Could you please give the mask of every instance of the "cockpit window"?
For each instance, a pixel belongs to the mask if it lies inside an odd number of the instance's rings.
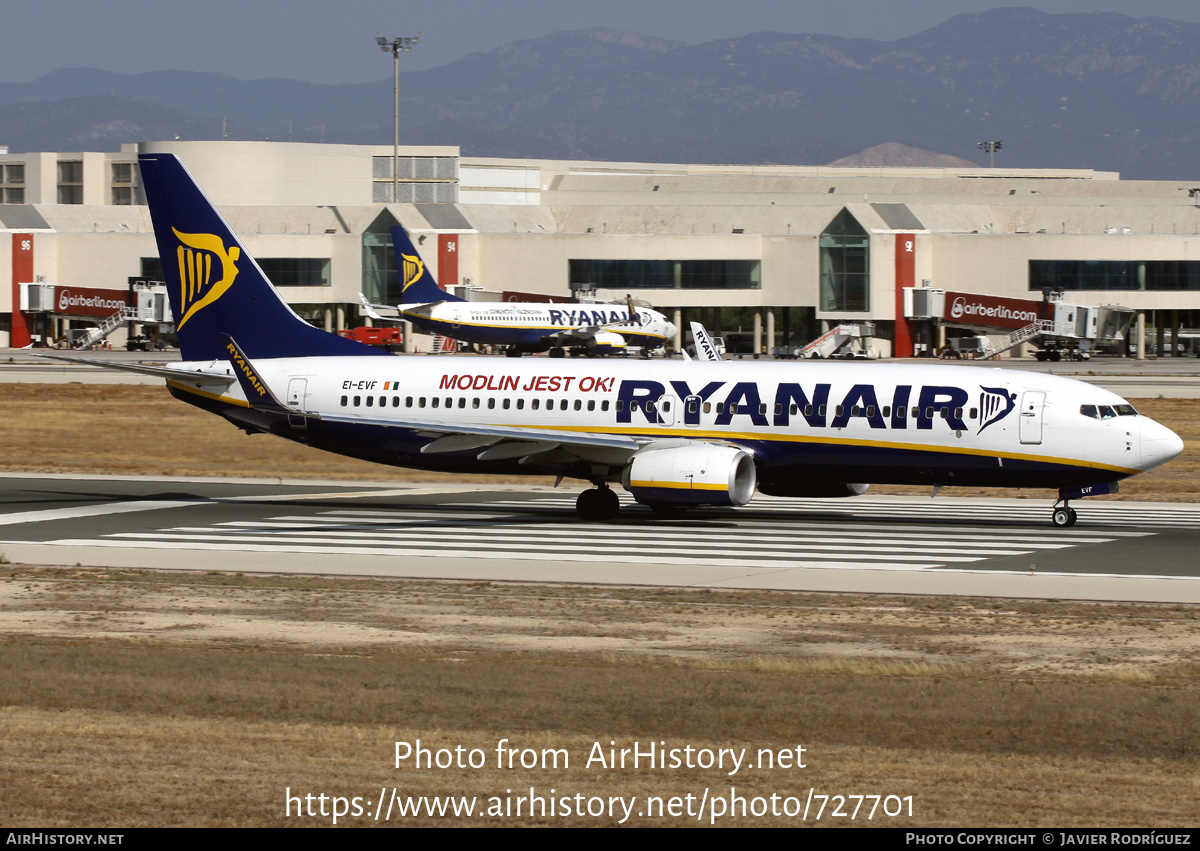
[[[1119,416],[1137,416],[1138,412],[1130,404],[1124,404],[1112,406],[1085,405],[1080,406],[1080,414],[1087,417],[1095,419],[1110,419]]]

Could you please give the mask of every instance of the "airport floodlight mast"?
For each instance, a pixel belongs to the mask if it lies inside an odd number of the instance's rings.
[[[393,164],[393,191],[391,201],[394,203],[398,202],[399,121],[399,52],[408,52],[418,43],[420,34],[416,37],[399,37],[389,40],[382,36],[377,36],[376,41],[382,51],[386,53],[390,51],[394,60],[394,141]]]
[[[977,141],[977,147],[989,154],[989,167],[994,169],[994,154],[1002,149],[1002,139],[995,141]]]

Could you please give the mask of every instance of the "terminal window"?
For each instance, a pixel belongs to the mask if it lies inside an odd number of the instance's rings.
[[[25,204],[25,165],[21,163],[0,165],[0,184],[3,184],[3,190],[0,194],[0,202],[7,204]]]
[[[621,260],[571,259],[568,264],[571,290],[596,288],[609,289],[761,289],[761,260]]]
[[[1200,261],[1167,260],[1125,261],[1039,260],[1030,260],[1029,265],[1029,287],[1031,291],[1053,290],[1078,291],[1200,291]]]
[[[83,204],[83,161],[59,161],[58,166],[58,204]]]
[[[834,219],[820,236],[820,310],[825,311],[866,311],[870,310],[869,289],[869,236],[865,230],[847,210],[843,209]]]
[[[111,163],[111,204],[116,205],[132,205],[134,201],[134,189],[136,172],[133,163]]]

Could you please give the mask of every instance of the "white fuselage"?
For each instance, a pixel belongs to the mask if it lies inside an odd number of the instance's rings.
[[[921,482],[1053,487],[1121,479],[1164,463],[1180,453],[1183,443],[1165,427],[1137,413],[1114,393],[1074,380],[1030,372],[957,366],[888,364],[608,362],[460,358],[451,360],[408,356],[281,359],[255,361],[260,374],[289,406],[320,416],[358,416],[378,421],[456,423],[634,436],[660,441],[697,441],[738,445],[753,453],[761,481],[802,478],[850,482]],[[330,442],[364,441],[356,455],[375,457],[392,453],[392,464],[435,467],[438,459],[420,455],[420,447],[432,439],[411,426],[384,437],[365,425],[356,436],[343,428],[322,436],[315,421],[305,442],[342,452]],[[217,399],[246,405],[236,383]],[[370,444],[386,440],[391,448],[376,454]],[[449,466],[462,470],[462,457]],[[479,473],[495,469],[481,462]]]
[[[491,345],[507,345],[546,349],[549,345],[562,346],[582,345],[591,340],[623,341],[633,346],[660,347],[675,336],[676,328],[659,312],[646,308],[636,308],[636,319],[630,319],[629,309],[624,305],[466,302],[444,302],[430,305],[399,305],[401,315],[428,330],[468,342]]]

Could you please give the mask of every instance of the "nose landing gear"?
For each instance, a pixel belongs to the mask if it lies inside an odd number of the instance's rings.
[[[1052,517],[1054,525],[1060,527],[1070,527],[1076,524],[1077,519],[1077,512],[1063,501],[1063,505],[1060,507],[1056,501]]]
[[[1075,510],[1069,507],[1069,500],[1087,497],[1118,493],[1120,485],[1116,482],[1106,482],[1074,488],[1060,487],[1058,497],[1053,506],[1052,522],[1056,527],[1070,527],[1076,524],[1077,514]]]

